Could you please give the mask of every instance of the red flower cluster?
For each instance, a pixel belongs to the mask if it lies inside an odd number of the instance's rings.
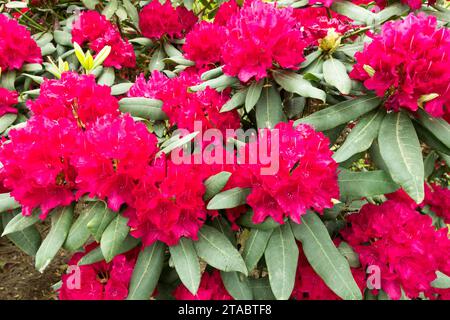
[[[194,121],[201,121],[203,130],[214,128],[221,130],[223,133],[227,129],[236,129],[240,127],[240,118],[236,111],[232,111],[224,113],[219,112],[223,104],[229,99],[229,95],[225,92],[220,93],[215,90],[208,88],[204,90],[195,92],[190,92],[188,88],[201,82],[200,78],[194,71],[189,70],[182,72],[179,76],[172,78],[168,78],[164,74],[157,71],[153,72],[151,77],[147,83],[143,75],[138,78],[133,86],[128,92],[128,96],[133,97],[144,97],[158,99],[164,102],[162,109],[167,115],[171,124],[183,129],[194,132]]]
[[[196,295],[192,295],[189,291],[184,285],[180,284],[175,290],[173,294],[176,300],[234,300],[227,291],[224,286],[221,278],[219,270],[214,270],[211,274],[207,272],[203,273],[200,285]]]
[[[128,289],[137,256],[138,250],[132,250],[127,253],[116,256],[111,262],[107,263],[103,261],[87,265],[78,266],[78,263],[82,257],[97,247],[97,244],[87,246],[85,253],[77,253],[73,255],[68,264],[71,272],[62,275],[62,285],[59,291],[59,300],[124,300],[128,295]]]
[[[181,6],[174,8],[169,0],[162,4],[157,0],[152,0],[148,5],[144,6],[139,15],[139,26],[143,35],[148,38],[153,39],[159,39],[165,36],[172,38],[180,38],[192,28],[198,20],[194,13]]]
[[[258,80],[267,76],[267,70],[271,68],[276,64],[285,69],[298,69],[300,63],[304,60],[303,51],[305,44],[301,39],[301,33],[296,27],[296,21],[294,17],[292,8],[277,8],[275,4],[263,2],[259,0],[245,1],[243,8],[231,17],[226,26],[228,32],[227,39],[222,48],[222,57],[225,64],[224,72],[229,75],[238,77],[241,81],[246,82],[252,78]]]
[[[437,230],[433,227],[431,218],[421,214],[403,203],[389,200],[378,206],[370,204],[364,205],[359,212],[350,216],[348,220],[352,226],[342,232],[344,238],[358,254],[363,268],[371,265],[380,267],[381,287],[392,299],[400,299],[402,289],[408,298],[417,298],[421,292],[432,299],[435,290],[429,285],[436,277],[436,271],[440,271],[446,274],[450,274],[450,241],[447,235],[448,229]]]
[[[8,89],[0,87],[0,117],[6,114],[7,113],[17,113],[17,109],[12,106],[16,105],[18,102],[18,96],[17,92],[8,90]]]
[[[111,52],[103,64],[104,66],[119,69],[123,67],[134,67],[136,64],[136,59],[133,47],[128,41],[127,39],[123,39],[115,26],[102,15],[95,11],[88,11],[81,13],[80,17],[73,23],[72,36],[72,41],[82,45],[87,42],[89,43],[89,48],[97,53],[107,46],[111,46]]]
[[[16,20],[10,19],[5,14],[0,14],[0,67],[3,72],[8,70],[19,69],[26,63],[41,63],[42,61],[41,50],[31,36],[29,31],[23,26],[19,24]]]
[[[442,187],[436,184],[432,184],[430,188],[425,188],[425,201],[424,199],[425,204],[429,205],[431,210],[438,216],[443,218],[443,219],[446,224],[450,224],[450,189]]]
[[[253,188],[246,202],[254,209],[253,223],[261,223],[269,216],[279,223],[284,223],[284,217],[290,217],[295,223],[300,223],[301,215],[305,214],[307,210],[312,209],[322,213],[323,209],[333,207],[332,198],[339,198],[339,190],[337,180],[337,164],[332,158],[332,153],[329,149],[329,141],[322,133],[316,132],[311,126],[302,124],[293,128],[293,121],[286,123],[280,123],[274,127],[279,131],[279,171],[274,175],[261,175],[261,169],[268,165],[256,164],[241,165],[243,172],[244,180],[241,186]],[[249,160],[257,145],[259,149],[259,141],[248,143],[240,154],[241,159],[245,153],[245,158]],[[267,130],[260,131],[258,140],[266,141],[270,144],[274,142],[269,137],[275,133]]]
[[[182,236],[197,240],[197,234],[207,217],[207,213],[203,197],[205,190],[204,181],[207,177],[208,172],[199,166],[183,164],[176,164],[169,160],[160,157],[147,172],[133,191],[133,198],[128,209],[124,214],[129,217],[129,224],[132,228],[131,234],[137,238],[142,238],[143,244],[147,246],[158,240],[170,245],[176,245]]]
[[[355,57],[357,61],[350,75],[355,79],[362,80],[367,88],[375,91],[380,96],[389,95],[385,104],[387,108],[398,111],[401,107],[415,112],[421,105],[430,114],[436,117],[444,117],[450,121],[450,73],[447,68],[450,63],[450,30],[444,27],[438,27],[436,18],[421,13],[417,15],[411,14],[402,21],[395,21],[384,24],[380,35],[376,35],[371,43],[365,47],[363,52],[356,53]]]

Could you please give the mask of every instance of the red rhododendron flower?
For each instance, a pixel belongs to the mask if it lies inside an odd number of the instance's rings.
[[[42,117],[34,117],[28,121],[24,128],[9,131],[10,141],[5,141],[0,150],[0,161],[3,166],[1,170],[4,186],[11,190],[11,194],[22,206],[22,215],[31,215],[33,209],[39,206],[42,212],[41,219],[45,218],[51,209],[61,206],[69,205],[74,199],[75,178],[76,172],[71,162],[71,156],[79,149],[80,131],[72,122],[62,118],[59,122]]]
[[[73,24],[72,35],[72,41],[82,45],[87,42],[89,43],[89,48],[95,52],[99,52],[106,46],[111,46],[111,52],[103,64],[105,67],[113,67],[119,69],[123,67],[134,67],[136,63],[135,53],[133,47],[128,41],[127,39],[123,39],[115,26],[102,15],[96,11],[84,11],[80,16]]]
[[[290,217],[295,223],[300,223],[301,215],[305,214],[307,210],[312,209],[321,212],[326,208],[333,207],[332,198],[339,198],[339,190],[337,180],[337,164],[332,158],[332,152],[328,149],[329,143],[328,138],[308,125],[303,124],[293,127],[293,121],[286,123],[280,123],[274,127],[279,131],[279,141],[269,138],[275,133],[268,130],[260,131],[258,140],[268,141],[269,146],[267,150],[271,150],[272,143],[279,143],[279,170],[275,174],[261,175],[261,168],[265,168],[269,165],[255,164],[241,165],[250,182],[241,182],[241,187],[251,187],[252,190],[246,201],[254,210],[253,223],[261,223],[269,216],[279,223],[284,223],[284,217]],[[241,159],[244,153],[247,162],[257,145],[260,151],[262,142],[250,142],[240,154]],[[270,166],[275,166],[273,158]]]
[[[6,15],[0,13],[0,67],[3,72],[7,70],[20,69],[24,63],[41,63],[42,61],[41,50],[31,36],[29,31],[23,26],[13,19],[9,19]]]
[[[234,300],[225,288],[218,270],[215,270],[211,273],[205,272],[203,273],[200,285],[196,295],[194,295],[181,283],[175,290],[173,294],[176,300]]]
[[[55,120],[66,118],[76,122],[79,127],[83,128],[93,122],[98,118],[107,114],[118,115],[119,113],[117,100],[111,95],[111,91],[109,87],[96,84],[94,75],[80,75],[73,72],[64,72],[59,80],[46,80],[41,84],[40,95],[35,101],[28,101],[27,105],[35,115],[40,115]]]
[[[18,103],[18,96],[17,92],[8,90],[8,89],[0,87],[0,116],[2,116],[7,113],[17,113],[17,109],[13,107],[14,105]]]
[[[450,240],[447,235],[448,229],[436,230],[432,225],[432,219],[428,216],[423,215],[403,203],[399,203],[392,200],[389,200],[380,205],[367,204],[362,207],[359,213],[351,214],[348,220],[352,225],[342,232],[344,238],[358,254],[363,268],[372,265],[380,268],[381,288],[393,299],[400,299],[402,290],[408,298],[417,298],[421,292],[430,297],[434,289],[429,285],[436,277],[436,271],[440,271],[446,274],[450,274]]]
[[[163,101],[162,109],[167,115],[171,124],[181,129],[186,129],[192,132],[194,131],[194,121],[200,121],[204,130],[214,128],[221,130],[223,133],[227,129],[236,129],[240,127],[240,120],[236,111],[221,113],[219,112],[224,103],[229,99],[229,95],[224,92],[220,93],[215,90],[208,88],[204,90],[195,92],[190,92],[188,88],[201,82],[200,77],[195,73],[191,71],[184,71],[178,77],[168,78],[161,72],[155,71],[147,83],[143,75],[138,78],[133,86],[128,92],[128,96],[133,97],[138,96],[157,99]]]
[[[125,254],[121,254],[114,257],[112,261],[108,263],[104,261],[86,265],[78,266],[80,259],[98,246],[95,243],[87,246],[84,254],[80,252],[73,255],[68,264],[70,273],[62,275],[62,284],[59,290],[59,300],[125,300],[128,295],[128,288],[136,260],[138,250],[132,250]],[[79,275],[79,279],[74,278]]]
[[[296,21],[294,17],[292,8],[277,8],[275,4],[271,3],[265,3],[259,0],[245,2],[244,7],[236,14],[231,17],[227,25],[229,32],[227,43],[223,44],[222,53],[223,60],[225,64],[224,69],[225,73],[232,76],[238,76],[241,81],[246,82],[252,78],[259,80],[267,76],[267,70],[271,68],[276,64],[285,69],[297,69],[302,61],[304,61],[303,51],[305,44],[301,38],[301,33],[296,27]]]
[[[221,48],[226,39],[226,29],[218,25],[203,21],[198,24],[187,34],[185,43],[183,49],[187,58],[195,62],[198,67],[201,67],[209,64],[213,64],[221,61]]]
[[[194,13],[181,6],[174,8],[169,0],[162,4],[157,0],[153,0],[144,7],[139,14],[139,26],[144,36],[151,39],[159,39],[166,35],[171,38],[180,38],[192,28],[198,20]]]
[[[321,4],[326,7],[330,7],[333,3],[334,0],[309,0],[309,4],[313,5],[314,4]]]
[[[203,197],[205,190],[204,181],[207,177],[207,171],[200,166],[185,164],[176,164],[164,158],[159,158],[153,166],[149,167],[147,172],[133,191],[133,199],[130,207],[124,214],[129,217],[129,224],[132,229],[131,233],[134,237],[142,239],[143,244],[147,246],[158,240],[171,246],[176,245],[182,236],[197,240],[199,230],[205,221],[207,213]]]
[[[430,206],[430,209],[438,216],[443,218],[446,224],[450,224],[450,189],[440,186],[436,184],[432,184],[430,188],[425,188],[425,198],[424,203]]]
[[[73,161],[78,173],[76,181],[79,189],[77,193],[77,198],[88,192],[90,197],[96,196],[101,199],[107,198],[108,205],[112,210],[117,211],[123,203],[131,201],[131,196],[137,182],[145,173],[157,150],[156,145],[157,141],[155,136],[149,132],[144,124],[135,122],[131,116],[114,117],[109,114],[97,120],[90,128],[85,131],[83,145],[74,157]]]
[[[233,15],[239,12],[240,8],[235,0],[230,0],[221,4],[214,18],[214,24],[221,26],[225,26]]]
[[[299,243],[299,256],[295,284],[291,297],[297,300],[341,300],[341,298],[334,293],[325,283],[319,275],[314,270],[309,263]],[[359,288],[363,293],[366,286],[365,279],[365,273],[363,269],[359,268],[351,268],[352,274]]]
[[[350,74],[354,79],[362,80],[367,88],[375,91],[379,97],[389,95],[385,104],[387,108],[398,111],[401,107],[415,112],[422,103],[426,111],[436,117],[449,116],[450,110],[450,73],[448,69],[450,62],[450,30],[446,28],[437,26],[436,18],[421,13],[417,15],[411,14],[402,21],[389,22],[383,25],[381,34],[375,36],[372,42],[366,46],[363,52],[356,53],[355,57],[357,62]],[[373,69],[373,77],[367,73],[368,68]]]

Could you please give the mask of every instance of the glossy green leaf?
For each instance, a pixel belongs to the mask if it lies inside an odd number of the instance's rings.
[[[251,229],[249,238],[246,240],[244,248],[242,255],[248,270],[250,271],[254,269],[266,250],[267,244],[273,232],[273,229],[267,230],[255,229]]]
[[[110,262],[117,254],[130,229],[130,228],[127,224],[129,219],[119,214],[107,227],[103,233],[101,238],[100,245],[102,253],[105,258],[106,262]]]
[[[318,99],[325,103],[326,100],[326,95],[324,91],[313,86],[310,82],[306,80],[300,75],[293,72],[287,71],[274,71],[273,74],[274,80],[285,90],[289,92],[295,93],[303,97],[306,97]]]
[[[19,248],[28,255],[35,256],[41,244],[41,235],[37,230],[35,226],[30,226],[22,230],[7,234],[6,237],[12,242]],[[7,226],[13,217],[13,215],[4,213],[0,216],[2,217],[3,225]],[[19,212],[18,215],[22,215]]]
[[[399,189],[399,185],[395,183],[389,175],[382,170],[359,172],[354,172],[346,170],[342,170],[339,174],[338,183],[339,181],[340,194],[341,198],[352,197],[350,198],[368,197],[377,195],[381,195],[393,192]]]
[[[167,116],[161,109],[162,105],[162,101],[153,99],[137,97],[130,98],[122,98],[119,102],[119,110],[125,113],[130,113],[133,117],[137,117],[156,121],[159,120],[166,120]]]
[[[264,85],[264,81],[254,81],[249,87],[246,95],[245,102],[245,108],[247,112],[250,112],[254,107],[258,101],[261,95],[262,90]]]
[[[219,193],[214,196],[209,202],[207,206],[207,210],[214,210],[234,208],[238,206],[242,205],[246,203],[246,199],[249,194],[251,190],[247,188],[242,188],[236,187]]]
[[[93,210],[93,215],[92,219],[88,222],[87,227],[90,232],[93,236],[96,241],[99,242],[101,238],[104,231],[110,223],[118,214],[109,209],[104,202],[99,201],[94,204]]]

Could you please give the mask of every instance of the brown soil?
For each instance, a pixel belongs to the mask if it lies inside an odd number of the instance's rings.
[[[0,238],[0,300],[52,300],[56,299],[56,294],[51,286],[60,280],[61,274],[65,269],[65,264],[67,260],[66,254],[60,252],[57,256],[42,274],[35,270],[34,265],[34,258],[27,255],[20,250],[5,237]]]

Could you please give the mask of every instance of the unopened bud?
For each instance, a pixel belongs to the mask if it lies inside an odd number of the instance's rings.
[[[341,35],[340,33],[336,32],[334,28],[330,28],[329,30],[328,28],[327,36],[322,39],[319,40],[319,48],[324,52],[331,53],[335,51],[340,45],[341,41]]]

